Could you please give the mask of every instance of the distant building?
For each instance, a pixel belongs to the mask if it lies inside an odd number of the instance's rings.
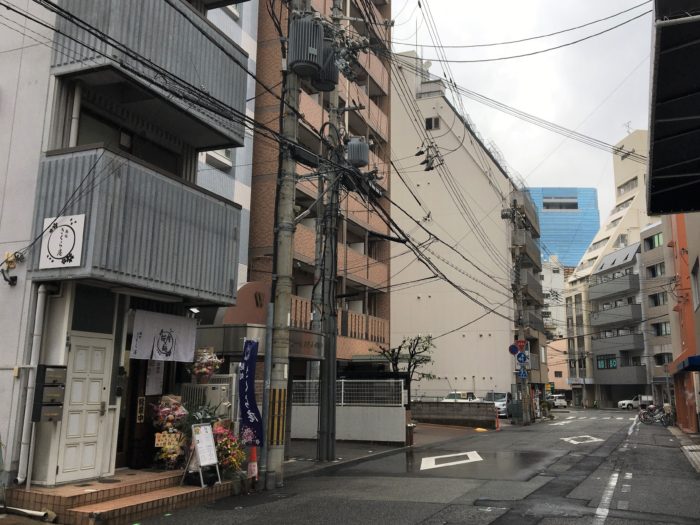
[[[564,302],[565,280],[565,269],[559,260],[557,256],[551,256],[548,261],[542,261],[542,271],[540,275],[544,302],[542,311],[545,333],[548,340],[560,339],[566,335],[566,315]]]
[[[543,258],[548,258],[552,255],[556,255],[563,266],[570,267],[575,267],[589,246],[591,241],[598,231],[600,223],[596,188],[552,187],[529,188],[533,201],[536,205],[540,221],[542,251]]]

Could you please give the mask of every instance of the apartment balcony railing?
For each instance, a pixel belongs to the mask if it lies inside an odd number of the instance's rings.
[[[647,377],[646,366],[623,366],[613,369],[600,369],[594,368],[593,375],[596,384],[607,385],[620,385],[647,384]]]
[[[623,324],[627,325],[640,322],[642,318],[641,304],[630,304],[618,307],[591,313],[590,318],[590,324],[594,327],[599,327],[607,325]]]
[[[388,320],[369,315],[346,310],[338,311],[338,335],[346,337],[380,343],[389,343],[389,324]],[[311,301],[297,296],[292,296],[290,327],[307,330],[311,330]]]
[[[370,98],[366,92],[359,88],[357,89],[352,89],[349,95],[351,99],[356,97],[356,102],[365,107],[358,112],[367,125],[370,127],[385,140],[388,140],[388,120],[387,116]]]
[[[542,269],[541,256],[539,247],[532,237],[529,231],[522,229],[518,229],[513,232],[512,241],[513,246],[520,247],[521,251],[526,257],[524,264],[527,265],[531,265],[539,271]]]
[[[358,63],[369,75],[385,95],[389,93],[389,72],[380,59],[373,53],[368,52],[366,53],[360,53],[358,57]]]
[[[137,287],[216,304],[233,304],[235,299],[240,219],[240,206],[175,177],[146,166],[127,154],[113,152],[101,146],[90,146],[46,153],[40,164],[34,214],[34,232],[38,237],[45,228],[45,220],[59,216],[84,215],[84,233],[82,241],[82,255],[79,265],[54,268],[40,268],[40,250],[35,250],[31,267],[33,280],[96,279],[124,286]],[[83,191],[74,196],[86,176],[88,181]]]
[[[642,350],[644,347],[644,338],[642,334],[628,334],[628,335],[604,338],[600,338],[592,339],[591,346],[592,351],[599,354],[608,353],[616,353],[622,351]]]
[[[376,260],[354,249],[346,245],[338,247],[338,271],[339,275],[345,275],[350,279],[362,284],[374,287],[380,287],[385,285],[389,278],[389,273],[387,264]]]
[[[526,191],[514,191],[513,198],[517,201],[518,206],[522,208],[526,217],[532,228],[535,237],[540,237],[540,227],[538,213],[529,193]]]
[[[635,295],[640,290],[639,275],[635,274],[629,274],[594,284],[589,287],[589,299],[592,301],[601,300],[605,298],[623,294]]]
[[[521,272],[521,283],[523,287],[524,294],[528,296],[533,301],[539,305],[543,305],[544,299],[541,282],[537,276],[530,271],[523,269]]]
[[[107,0],[60,0],[61,7],[114,40],[110,45],[62,17],[57,17],[52,72],[57,75],[95,74],[82,76],[87,84],[100,85],[108,81],[115,83],[114,75],[101,78],[96,74],[107,66],[116,70],[123,76],[153,92],[222,135],[230,144],[243,145],[244,124],[236,119],[225,118],[197,104],[192,104],[187,94],[179,95],[186,89],[176,85],[156,69],[161,68],[193,87],[204,90],[213,98],[241,113],[245,112],[247,74],[244,69],[248,59],[247,54],[201,15],[186,1],[141,0],[137,1]],[[154,65],[144,63],[139,57],[143,57]],[[201,99],[196,94],[191,100]],[[132,50],[137,56],[125,51]]]
[[[543,320],[540,313],[534,309],[530,309],[526,308],[523,312],[522,318],[523,326],[539,332],[544,332],[544,325]]]

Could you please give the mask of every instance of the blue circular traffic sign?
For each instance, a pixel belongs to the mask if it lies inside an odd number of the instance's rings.
[[[524,353],[518,353],[516,357],[518,363],[523,364],[527,363],[528,359],[527,355]]]
[[[517,346],[514,344],[512,345],[510,345],[508,349],[511,354],[514,355],[518,354],[519,350]]]

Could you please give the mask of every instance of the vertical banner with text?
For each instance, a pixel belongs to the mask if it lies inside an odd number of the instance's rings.
[[[243,444],[250,446],[262,446],[263,440],[262,419],[255,398],[255,372],[258,350],[258,341],[252,340],[244,340],[243,360],[240,365],[239,376],[240,431]]]

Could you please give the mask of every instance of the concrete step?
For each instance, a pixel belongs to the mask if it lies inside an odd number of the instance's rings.
[[[68,509],[65,524],[70,525],[114,525],[131,524],[143,518],[168,512],[179,508],[197,505],[232,495],[234,491],[234,484],[229,481],[215,486],[203,488],[188,486],[174,486],[166,488],[90,504]]]

